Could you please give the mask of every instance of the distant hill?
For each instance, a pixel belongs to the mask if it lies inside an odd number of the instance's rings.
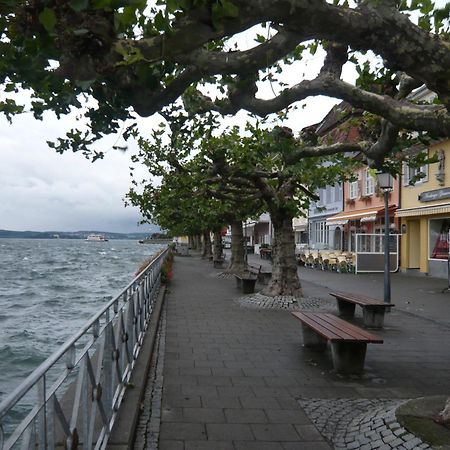
[[[138,233],[117,233],[105,231],[91,230],[93,231],[78,231],[74,232],[56,231],[47,231],[43,232],[31,231],[22,231],[0,230],[0,238],[16,238],[39,239],[54,239],[58,238],[65,239],[85,239],[90,234],[102,234],[111,240],[123,239],[138,240],[144,239],[159,231],[158,227],[154,226],[154,232]]]

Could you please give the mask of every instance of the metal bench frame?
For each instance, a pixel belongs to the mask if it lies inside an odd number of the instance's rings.
[[[302,323],[303,342],[304,346],[320,351],[326,350],[328,342],[330,342],[333,365],[336,372],[346,374],[361,374],[363,371],[367,345],[369,343],[383,343],[382,339],[332,314],[325,313],[303,312],[294,311],[290,313]]]

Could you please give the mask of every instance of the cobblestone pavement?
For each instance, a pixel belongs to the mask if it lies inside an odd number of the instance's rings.
[[[407,400],[369,399],[299,399],[299,403],[321,434],[333,445],[335,450],[389,450],[393,449],[400,450],[418,450],[431,449],[431,447],[409,432],[398,423],[395,414],[396,408]]]
[[[299,310],[308,309],[316,309],[330,307],[332,302],[328,304],[323,300],[311,297],[305,298],[298,298],[291,296],[279,296],[271,297],[258,293],[249,295],[243,296],[236,299],[237,303],[241,306],[251,308],[274,309]]]

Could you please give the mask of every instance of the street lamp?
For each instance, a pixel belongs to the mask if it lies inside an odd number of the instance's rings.
[[[389,194],[393,189],[393,177],[388,173],[378,172],[377,176],[379,188],[383,191],[384,197],[385,214],[384,235],[384,303],[391,303],[390,271],[390,265],[389,232],[389,215],[388,202]]]

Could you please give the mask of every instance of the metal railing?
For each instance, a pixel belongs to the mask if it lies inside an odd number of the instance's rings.
[[[36,449],[52,449],[56,447],[92,449],[101,449],[105,448],[121,402],[128,384],[152,315],[153,307],[159,292],[161,281],[161,266],[169,251],[164,250],[115,298],[110,301],[77,333],[73,336],[26,378],[0,405],[0,450],[19,448],[23,450]],[[20,415],[20,422],[9,426],[8,421]]]

